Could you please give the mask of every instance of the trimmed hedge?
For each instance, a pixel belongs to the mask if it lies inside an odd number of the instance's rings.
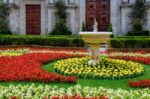
[[[139,37],[141,36],[133,37],[128,36],[124,37],[119,37],[111,38],[111,40],[109,42],[110,47],[115,48],[150,48],[150,37],[148,36],[143,36]]]
[[[56,36],[51,35],[49,36],[40,36],[24,35],[0,35],[0,45],[36,45],[47,46],[51,46],[68,47],[84,47],[85,45],[84,41],[82,40],[80,36],[64,36],[60,35]],[[135,36],[137,37],[131,36],[133,37],[127,36],[123,36],[125,37],[119,37],[111,38],[109,42],[109,46],[113,48],[150,48],[150,37],[148,36]]]
[[[78,36],[39,36],[23,35],[0,35],[0,45],[34,45],[49,46],[53,46],[68,47],[83,47],[84,45],[84,41]]]

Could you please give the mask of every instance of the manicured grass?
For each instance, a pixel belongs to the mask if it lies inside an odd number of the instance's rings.
[[[141,76],[134,78],[130,79],[114,80],[101,80],[85,79],[78,79],[78,82],[77,83],[81,84],[83,86],[87,86],[98,87],[103,86],[103,87],[116,89],[121,88],[127,90],[133,89],[133,90],[136,88],[130,88],[128,85],[128,81],[130,80],[134,81],[133,80],[137,81],[136,80],[146,79],[150,79],[150,66],[146,65],[143,64],[143,66],[145,69],[144,75],[142,76]],[[4,82],[0,82],[0,86],[1,85],[7,86],[11,84],[16,85],[20,84],[23,85],[29,85],[33,83],[37,85],[44,85],[57,86],[66,88],[70,86],[76,85],[76,84],[60,83],[49,83],[33,82],[6,82],[8,83]],[[43,69],[47,70],[48,71],[54,72],[54,68],[53,67],[56,62],[57,61],[53,62],[43,65]],[[137,87],[136,89],[138,89]]]
[[[125,90],[134,89],[128,86],[128,81],[131,80],[133,81],[145,79],[150,79],[150,71],[149,73],[150,69],[150,66],[142,64],[145,69],[144,75],[138,77],[127,79],[115,80],[111,80],[103,79],[105,80],[99,79],[100,80],[94,79],[96,80],[90,79],[80,79],[79,77],[78,82],[78,83],[82,85],[83,86],[88,86],[97,87],[101,86],[109,88],[118,89],[118,88],[127,89]],[[53,65],[54,67],[55,62],[51,62],[53,63],[50,63],[46,65],[43,66],[44,69],[49,71],[54,72],[54,70]],[[61,85],[65,85],[63,84],[58,84]],[[66,86],[68,86],[67,84]]]

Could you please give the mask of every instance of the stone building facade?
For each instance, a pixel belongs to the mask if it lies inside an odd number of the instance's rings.
[[[65,0],[67,7],[67,13],[68,15],[67,24],[72,32],[74,34],[78,34],[81,29],[83,21],[84,22],[86,23],[87,30],[91,31],[92,29],[93,21],[95,17],[98,22],[98,25],[99,31],[107,31],[108,29],[109,24],[112,23],[113,29],[115,35],[125,35],[125,33],[131,29],[130,23],[130,19],[129,15],[131,10],[130,6],[136,1],[134,0]],[[9,4],[10,10],[9,21],[10,27],[13,33],[16,34],[36,34],[43,35],[47,34],[51,31],[54,26],[55,22],[55,17],[54,10],[55,12],[54,3],[58,0],[4,0],[4,2]],[[147,22],[145,25],[145,28],[150,30],[150,9],[149,9],[146,16]],[[150,4],[150,0],[145,0],[145,4],[148,5]]]

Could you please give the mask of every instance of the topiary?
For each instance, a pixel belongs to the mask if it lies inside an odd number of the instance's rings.
[[[53,29],[50,33],[52,35],[71,35],[72,34],[70,30],[69,29],[66,24],[67,22],[66,23],[67,17],[66,9],[67,9],[65,2],[62,0],[58,0],[55,4],[55,14],[56,20],[55,25]]]
[[[55,27],[53,29],[50,34],[53,35],[71,35],[72,33],[71,32],[67,27],[62,21],[57,22],[55,23]]]
[[[108,30],[108,31],[113,33],[112,23],[110,23]],[[113,34],[109,37],[113,38],[114,36],[114,34]]]
[[[10,31],[7,18],[9,14],[9,9],[7,5],[8,4],[5,4],[0,1],[0,34],[12,34],[12,32]]]
[[[80,31],[86,31],[86,27],[84,22],[82,22],[82,30]]]
[[[138,36],[142,35],[143,31],[143,26],[145,23],[146,19],[145,18],[147,11],[148,7],[147,9],[147,6],[145,6],[145,0],[135,0],[135,2],[131,8],[132,9],[131,14],[130,18],[131,17],[132,32],[134,35],[134,36]]]

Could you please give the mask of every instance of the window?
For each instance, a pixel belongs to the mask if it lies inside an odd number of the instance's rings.
[[[122,3],[128,3],[128,5],[130,1],[128,0],[122,0]]]
[[[66,22],[67,26],[68,27],[71,29],[71,13],[67,13],[67,24]]]
[[[73,4],[75,4],[75,0],[68,0],[68,5]]]
[[[3,0],[4,3],[13,4],[15,3],[15,0]]]
[[[50,4],[54,4],[55,2],[55,0],[49,0],[48,3]]]

